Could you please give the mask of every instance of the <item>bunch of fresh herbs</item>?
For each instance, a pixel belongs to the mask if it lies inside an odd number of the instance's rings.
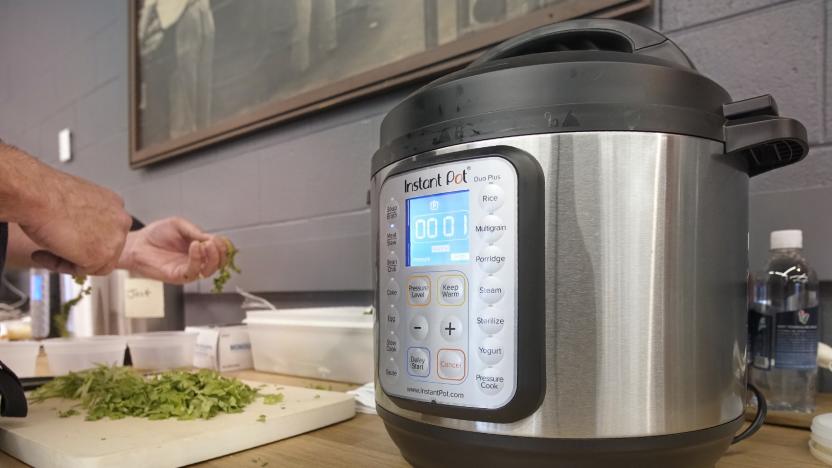
[[[60,337],[69,337],[69,332],[67,326],[71,309],[75,306],[86,296],[91,294],[92,289],[91,285],[85,288],[82,286],[85,284],[87,277],[82,275],[78,276],[73,276],[73,279],[77,285],[81,286],[81,288],[75,297],[62,304],[58,313],[53,318],[53,324]]]
[[[240,274],[241,272],[240,268],[236,265],[236,257],[238,250],[231,241],[226,238],[225,241],[227,245],[227,251],[228,249],[226,260],[223,265],[221,265],[217,273],[217,275],[213,280],[213,285],[212,292],[217,293],[222,293],[225,283],[231,278],[231,271]]]

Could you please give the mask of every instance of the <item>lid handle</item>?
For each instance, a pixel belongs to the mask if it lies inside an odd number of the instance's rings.
[[[601,19],[579,19],[554,24],[535,29],[508,40],[490,49],[469,66],[473,67],[497,60],[538,53],[583,50],[595,50],[624,52],[651,56],[665,60],[685,68],[695,69],[691,62],[678,46],[661,34],[648,28],[621,20]]]
[[[752,176],[798,162],[808,154],[807,132],[804,126],[796,120],[779,116],[777,105],[773,97],[769,95],[765,95],[723,105],[723,114],[726,119],[725,128],[725,154],[736,155],[746,158],[748,165],[748,174]]]

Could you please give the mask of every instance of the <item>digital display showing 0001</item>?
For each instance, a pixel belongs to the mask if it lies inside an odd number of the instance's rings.
[[[466,263],[470,260],[468,229],[469,197],[468,189],[463,191],[452,192],[407,199],[407,266],[427,266]]]

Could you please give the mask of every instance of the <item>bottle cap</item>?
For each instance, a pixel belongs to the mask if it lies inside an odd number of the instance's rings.
[[[780,230],[771,232],[770,237],[770,250],[783,249],[802,249],[802,230],[793,229],[791,230]]]

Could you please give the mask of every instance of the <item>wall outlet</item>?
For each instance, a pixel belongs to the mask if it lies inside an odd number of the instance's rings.
[[[71,133],[70,129],[64,129],[59,132],[58,136],[59,144],[59,160],[62,162],[67,162],[71,161],[72,157],[71,142]]]

